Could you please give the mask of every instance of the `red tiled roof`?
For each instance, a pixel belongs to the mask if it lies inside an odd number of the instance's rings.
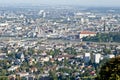
[[[80,34],[96,34],[96,32],[86,31],[81,31]]]

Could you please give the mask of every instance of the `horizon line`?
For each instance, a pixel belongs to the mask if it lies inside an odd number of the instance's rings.
[[[73,4],[37,4],[23,3],[16,3],[12,4],[4,3],[0,3],[0,7],[35,7],[40,6],[38,7],[43,6],[74,6],[85,7],[89,7],[87,8],[92,7],[99,7],[103,8],[101,7],[112,8],[120,8],[120,4],[119,6],[114,6],[106,5],[108,6],[100,5],[87,5]]]

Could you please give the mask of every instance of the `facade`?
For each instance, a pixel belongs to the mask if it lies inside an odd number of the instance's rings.
[[[89,62],[91,57],[90,53],[85,53],[84,58],[85,63],[88,63]]]
[[[16,74],[20,76],[20,77],[24,77],[29,75],[29,73],[27,72],[21,72]]]
[[[101,54],[97,53],[99,54],[94,54],[94,61],[95,63],[99,63],[101,59]]]
[[[116,56],[112,54],[109,54],[108,56],[107,54],[107,58],[114,58]]]
[[[9,71],[13,71],[19,68],[21,66],[12,66],[7,70]]]
[[[95,32],[87,31],[81,31],[79,35],[79,37],[80,39],[84,37],[91,36],[95,36],[97,34]]]

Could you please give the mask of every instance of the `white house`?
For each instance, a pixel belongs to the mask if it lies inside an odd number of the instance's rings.
[[[12,66],[7,70],[9,71],[13,71],[19,68],[21,66]]]
[[[17,75],[21,76],[19,77],[24,77],[29,75],[29,73],[27,72],[20,72],[22,73],[17,73]]]
[[[116,56],[112,54],[109,54],[108,56],[107,54],[107,58],[114,58]]]

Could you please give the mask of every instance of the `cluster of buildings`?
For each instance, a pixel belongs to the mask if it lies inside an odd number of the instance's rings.
[[[106,60],[112,58],[116,56],[119,56],[120,52],[120,47],[119,43],[101,43],[87,42],[83,42],[80,40],[84,37],[89,36],[94,36],[98,33],[111,32],[119,32],[120,30],[120,17],[119,12],[109,12],[110,9],[106,9],[106,10],[102,12],[98,12],[100,11],[96,9],[82,9],[70,7],[49,7],[43,9],[39,8],[5,8],[1,7],[3,8],[0,8],[0,72],[0,76],[8,76],[9,79],[13,79],[17,78],[18,79],[35,80],[41,79],[39,80],[44,80],[56,78],[60,80],[67,79],[65,78],[69,78],[72,80],[77,80],[88,77],[88,79],[91,75],[92,77],[96,77],[103,60]],[[5,63],[4,65],[2,62],[3,60]],[[4,75],[2,75],[3,71],[4,69]]]
[[[34,40],[16,41],[13,40],[9,41],[4,41],[0,43],[1,48],[0,49],[0,60],[8,60],[5,66],[7,66],[6,71],[6,75],[9,76],[10,79],[17,78],[24,78],[28,80],[30,80],[27,78],[32,78],[32,80],[37,79],[46,78],[53,78],[53,76],[51,76],[50,72],[55,72],[54,75],[57,76],[58,79],[60,75],[61,76],[67,78],[66,76],[71,76],[75,78],[75,79],[79,78],[80,79],[88,76],[93,76],[93,77],[97,76],[97,71],[100,69],[96,67],[99,67],[104,61],[102,60],[107,60],[116,56],[119,56],[120,51],[120,47],[119,44],[102,44],[86,42],[77,42],[60,40],[62,41],[56,40],[44,40],[39,42],[38,40]],[[67,69],[68,71],[65,72],[64,70],[62,73],[61,69],[65,70]],[[3,68],[1,67],[0,67],[1,69]],[[70,69],[70,72],[67,72],[69,71]]]
[[[117,13],[115,8],[114,12],[108,12],[112,9],[106,9],[105,11],[101,12],[98,10],[96,8],[94,12],[94,9],[85,9],[81,10],[81,8],[75,9],[77,8],[71,7],[64,7],[66,8],[60,7],[54,7],[56,8],[51,7],[51,8],[49,7],[41,9],[42,8],[36,8],[36,10],[33,6],[33,8],[10,8],[12,9],[2,7],[0,11],[0,35],[4,37],[17,37],[28,38],[32,38],[37,37],[37,38],[41,37],[46,38],[52,38],[71,39],[79,39],[83,37],[81,36],[80,38],[80,33],[88,35],[95,35],[95,33],[102,32],[118,32],[120,31],[119,20],[120,22],[119,18],[120,16],[118,11]],[[91,32],[88,32],[89,31]]]

